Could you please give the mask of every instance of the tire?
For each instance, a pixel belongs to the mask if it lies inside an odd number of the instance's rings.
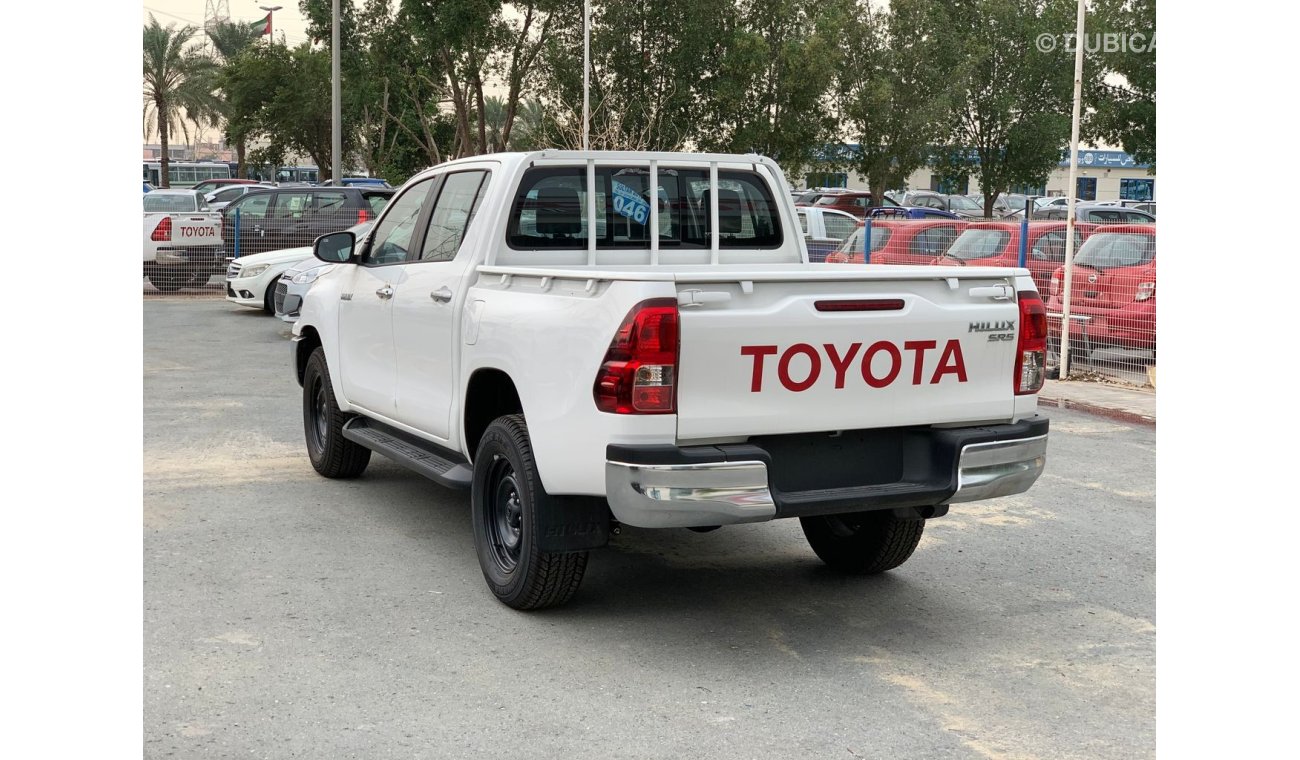
[[[148,275],[151,285],[161,292],[171,293],[181,290],[187,283],[187,278],[179,276],[169,275],[156,275]]]
[[[1048,379],[1060,379],[1060,337],[1049,337],[1047,340],[1045,361]],[[1090,357],[1089,352],[1072,344],[1070,351],[1070,368],[1078,364],[1087,362]]]
[[[263,309],[266,314],[274,316],[275,314],[274,295],[275,290],[273,281],[265,290],[263,302]]]
[[[582,580],[588,560],[588,552],[549,553],[539,550],[539,515],[551,507],[554,500],[543,488],[533,455],[525,421],[521,414],[499,417],[489,425],[482,437],[475,456],[471,498],[474,539],[479,563],[489,588],[501,602],[517,610],[532,610],[564,604],[575,594]]]
[[[332,390],[323,348],[317,347],[311,355],[305,368],[303,382],[303,414],[306,443],[310,460],[315,470],[324,477],[337,479],[356,478],[365,470],[371,457],[371,450],[343,437],[342,430],[344,424],[353,416],[340,411]]]
[[[887,511],[879,511],[799,518],[805,537],[818,557],[830,567],[841,572],[860,575],[881,573],[898,567],[912,555],[922,536],[925,521],[921,519],[902,520],[895,518]]]

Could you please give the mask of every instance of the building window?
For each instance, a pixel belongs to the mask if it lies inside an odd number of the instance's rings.
[[[1096,200],[1096,190],[1097,182],[1096,178],[1088,177],[1077,177],[1076,194],[1077,199],[1083,201],[1092,201]]]
[[[1033,196],[1047,196],[1046,185],[1013,185],[1009,191],[1012,194],[1017,194]]]
[[[1126,178],[1120,180],[1120,200],[1149,201],[1154,198],[1154,179]]]
[[[965,195],[969,193],[969,179],[966,177],[947,177],[937,174],[931,174],[929,190],[943,194],[956,194]]]
[[[848,177],[847,173],[826,173],[814,173],[806,175],[806,186],[810,188],[817,187],[847,188],[847,183]]]

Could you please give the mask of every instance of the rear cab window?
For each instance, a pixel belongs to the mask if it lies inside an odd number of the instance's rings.
[[[712,242],[710,183],[708,167],[658,166],[656,187],[650,188],[650,168],[641,166],[596,166],[594,192],[588,192],[586,166],[533,167],[525,172],[515,192],[506,227],[507,259],[521,263],[530,262],[529,252],[554,251],[581,251],[583,255],[565,263],[585,263],[589,239],[594,236],[597,260],[606,263],[641,263],[649,261],[652,235],[656,236],[663,263],[709,263]],[[779,250],[785,243],[779,209],[767,180],[756,171],[719,168],[717,202],[719,250]],[[651,230],[652,203],[657,206],[657,230]],[[589,211],[594,211],[594,229],[590,229]]]

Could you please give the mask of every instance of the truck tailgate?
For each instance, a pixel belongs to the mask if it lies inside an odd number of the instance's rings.
[[[680,352],[677,385],[678,439],[716,439],[755,435],[1002,420],[1013,417],[1013,379],[1018,317],[1013,276],[976,274],[969,269],[950,276],[877,277],[871,274],[832,280],[793,272],[781,279],[746,282],[677,282],[680,319]]]

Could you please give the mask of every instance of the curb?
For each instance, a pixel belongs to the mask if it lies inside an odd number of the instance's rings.
[[[1048,398],[1040,395],[1040,403],[1053,405],[1057,408],[1076,410],[1119,421],[1155,427],[1156,423],[1155,417],[1131,411],[1063,398]]]

